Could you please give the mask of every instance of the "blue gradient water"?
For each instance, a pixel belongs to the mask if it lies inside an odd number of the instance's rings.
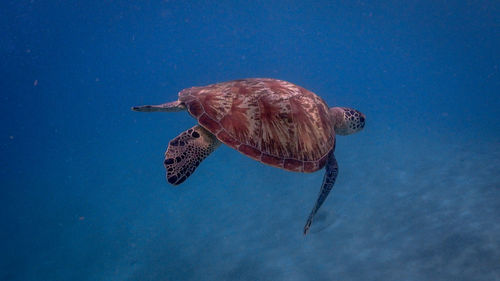
[[[358,1],[205,1],[186,3],[179,1],[5,1],[0,4],[0,107],[1,123],[0,146],[0,280],[500,280],[500,5],[498,1],[388,1],[379,3]],[[163,154],[168,141],[195,123],[186,112],[145,114],[130,111],[130,106],[174,101],[180,89],[246,77],[270,77],[291,81],[319,94],[330,105],[355,107],[368,115],[365,131],[352,136],[338,137],[336,156],[341,169],[335,188],[321,209],[309,235],[302,236],[302,228],[319,190],[323,173],[303,174],[288,172],[260,164],[225,146],[214,152],[184,184],[175,188],[164,181]]]

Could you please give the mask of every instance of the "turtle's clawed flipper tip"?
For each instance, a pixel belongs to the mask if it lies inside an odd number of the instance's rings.
[[[312,218],[309,218],[306,223],[304,227],[303,233],[305,237],[307,235],[310,227],[312,223]]]

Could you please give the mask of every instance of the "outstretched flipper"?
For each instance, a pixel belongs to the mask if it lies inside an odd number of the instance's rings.
[[[159,105],[148,105],[131,107],[133,111],[144,112],[160,112],[158,111],[165,112],[171,112],[182,111],[186,109],[185,105],[179,101],[173,101],[175,102],[171,102]]]
[[[178,185],[185,181],[195,170],[198,165],[212,152],[218,147],[221,143],[215,136],[199,125],[197,125],[189,129],[170,141],[165,156],[164,165],[166,169],[166,177],[168,182],[174,185]]]
[[[323,180],[322,186],[316,202],[313,208],[305,225],[304,230],[304,235],[306,235],[312,223],[314,216],[325,200],[333,186],[335,182],[338,172],[338,165],[334,155],[333,150],[330,154],[328,161],[326,165],[326,171]]]

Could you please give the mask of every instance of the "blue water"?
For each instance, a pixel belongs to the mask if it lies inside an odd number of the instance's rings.
[[[0,123],[0,280],[500,280],[500,5],[498,1],[239,1],[133,1],[3,1],[0,5]],[[132,113],[130,106],[174,101],[181,89],[246,77],[271,77],[290,81],[317,93],[331,106],[350,106],[367,114],[366,129],[357,135],[338,137],[336,156],[341,170],[334,189],[318,214],[309,234],[304,237],[301,230],[316,198],[324,172],[309,174],[292,173],[260,164],[223,145],[213,153],[184,184],[176,187],[166,184],[162,157],[168,141],[196,123],[187,113]]]

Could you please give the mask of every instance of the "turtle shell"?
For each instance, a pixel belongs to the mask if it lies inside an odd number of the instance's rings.
[[[194,87],[183,90],[179,94],[179,101],[185,104],[191,115],[196,118],[201,125],[213,134],[223,143],[260,162],[287,170],[301,172],[313,172],[322,168],[325,164],[329,153],[334,148],[335,136],[327,104],[319,97],[313,93],[301,87],[288,82],[279,80],[254,78],[226,82],[200,87]]]

